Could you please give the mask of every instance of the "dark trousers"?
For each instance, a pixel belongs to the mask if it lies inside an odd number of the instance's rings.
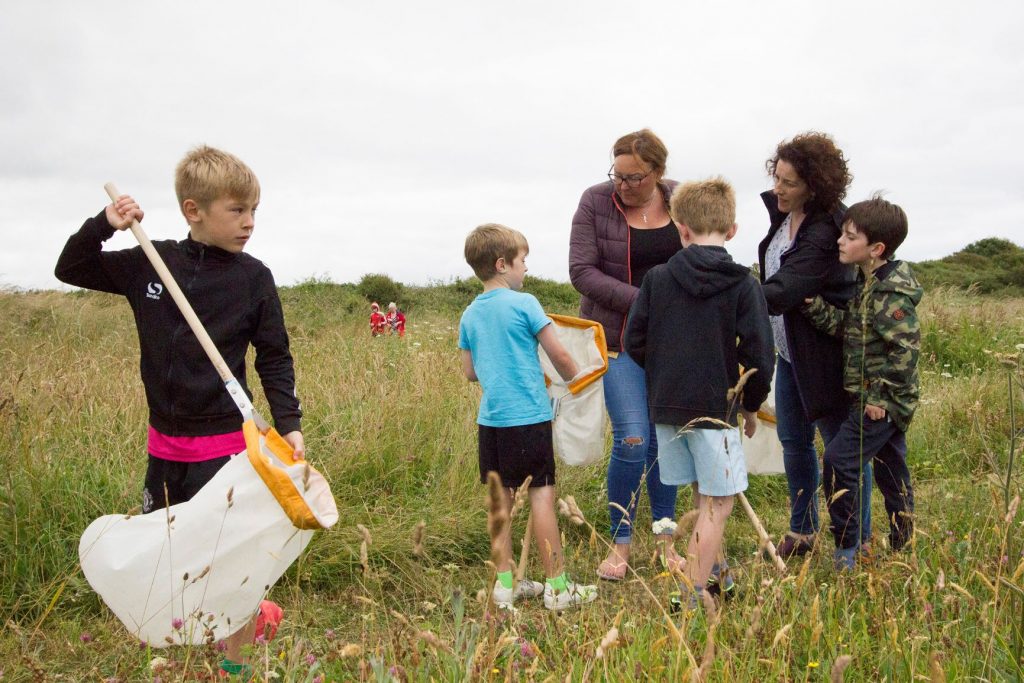
[[[870,420],[856,404],[851,409],[836,435],[826,446],[824,454],[824,488],[831,520],[831,530],[838,548],[845,549],[856,547],[859,543],[860,529],[859,502],[861,498],[861,474],[865,463],[874,462],[874,479],[884,498],[886,514],[890,524],[890,546],[895,550],[901,549],[912,536],[914,504],[910,473],[906,463],[906,435],[887,417],[880,420]]]

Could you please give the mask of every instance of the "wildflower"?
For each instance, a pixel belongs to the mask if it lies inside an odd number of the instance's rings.
[[[324,634],[326,640],[330,642],[335,641],[336,635],[333,629],[327,629]]]
[[[83,632],[80,636],[80,642],[87,644],[92,642],[92,638],[91,634],[87,632]]]
[[[254,642],[257,646],[261,646],[266,645],[267,641],[264,634],[259,634],[255,637]]]
[[[226,651],[227,647],[226,642],[222,640],[216,643],[215,648],[217,652],[222,653]]]
[[[817,669],[820,665],[818,661],[809,661],[807,664],[807,668],[813,669]]]
[[[676,523],[672,518],[665,517],[655,521],[652,525],[652,531],[654,535],[666,535],[674,533],[676,529]]]
[[[536,652],[529,641],[525,639],[520,639],[520,655],[525,658],[530,659],[536,656]]]
[[[307,653],[305,659],[307,666],[312,666],[317,662],[317,657],[312,653]]]
[[[312,683],[322,683],[324,682],[324,678],[321,674],[317,674],[312,680]]]
[[[171,625],[173,629],[177,631],[182,629],[184,623],[182,618],[176,617],[172,619]]]

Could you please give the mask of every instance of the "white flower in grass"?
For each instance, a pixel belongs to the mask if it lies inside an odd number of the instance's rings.
[[[665,517],[653,522],[652,527],[652,531],[654,535],[668,535],[674,533],[677,525],[673,519]]]

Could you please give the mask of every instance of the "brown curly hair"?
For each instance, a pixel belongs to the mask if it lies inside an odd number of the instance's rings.
[[[807,131],[777,145],[774,156],[765,163],[770,176],[774,176],[777,164],[781,159],[791,164],[801,179],[808,185],[813,201],[828,212],[835,211],[844,197],[853,178],[848,169],[846,158],[828,134],[812,131]]]

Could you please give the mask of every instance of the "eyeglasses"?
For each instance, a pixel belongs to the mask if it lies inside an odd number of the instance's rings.
[[[654,171],[651,171],[645,174],[633,174],[624,176],[614,172],[614,167],[611,168],[607,176],[611,182],[616,185],[624,184],[631,188],[636,188]]]

